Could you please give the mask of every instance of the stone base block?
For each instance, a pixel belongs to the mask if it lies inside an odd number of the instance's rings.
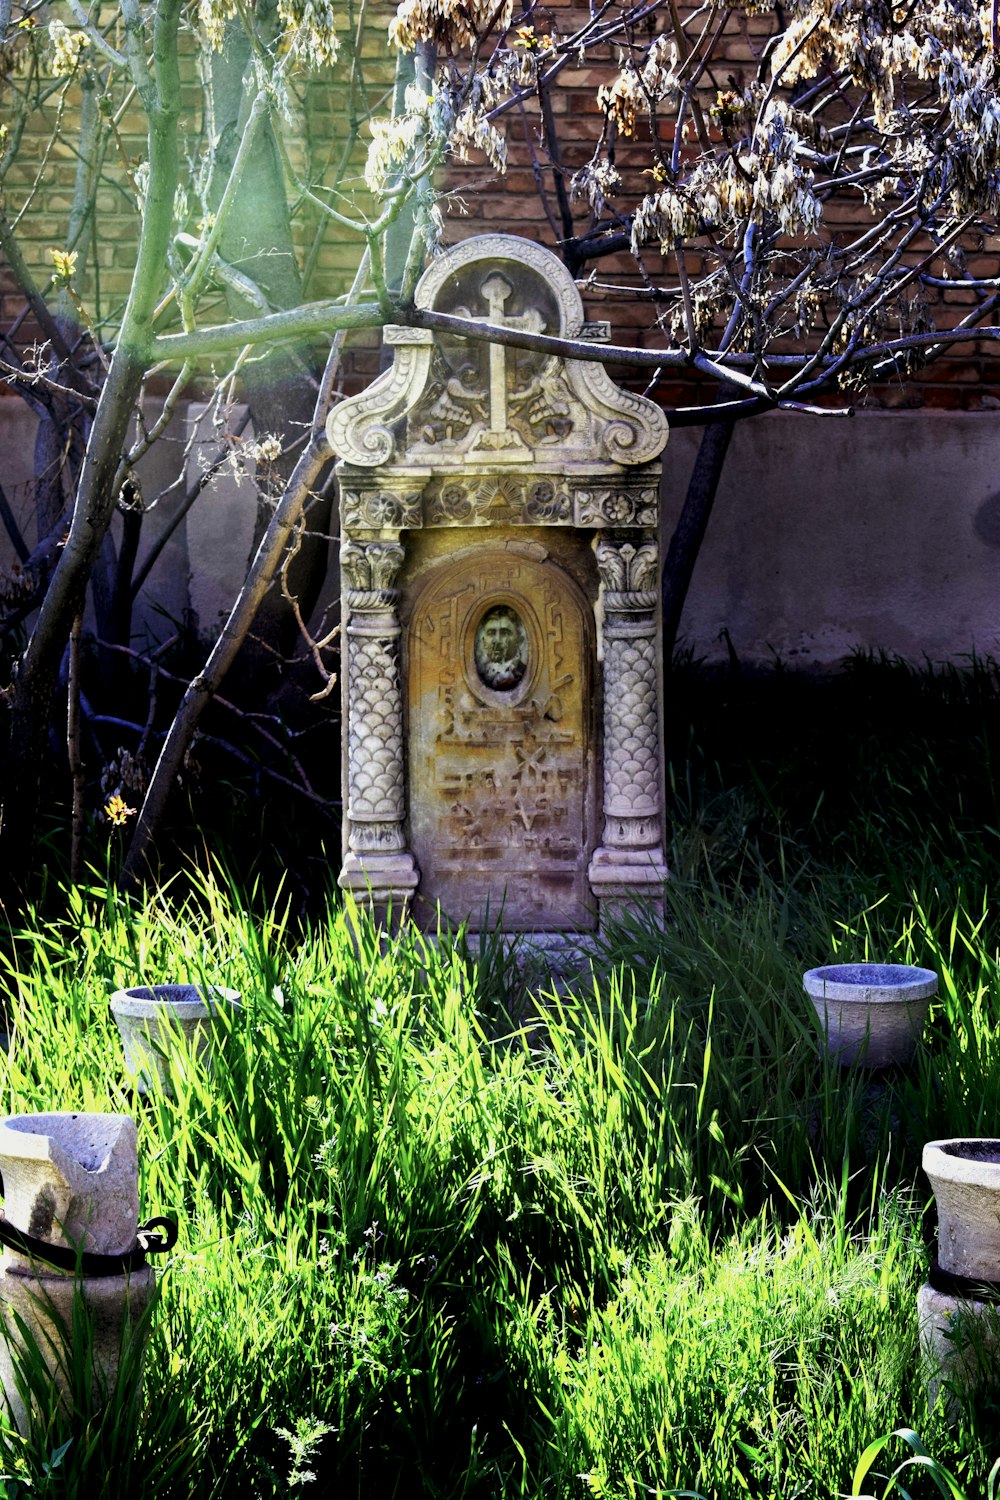
[[[662,921],[664,914],[664,884],[670,876],[661,849],[632,850],[599,847],[593,855],[588,872],[590,886],[598,905],[599,928],[603,933],[609,921],[625,916],[649,915]]]
[[[943,1401],[949,1416],[954,1419],[959,1398],[974,1393],[986,1375],[995,1380],[996,1359],[1000,1349],[1000,1305],[944,1294],[925,1282],[917,1293],[918,1322],[923,1372],[930,1405]]]
[[[389,854],[358,854],[350,851],[346,856],[338,880],[342,889],[351,893],[360,908],[371,912],[378,925],[394,930],[408,917],[413,894],[419,882],[419,872],[412,854],[406,851]]]
[[[127,1321],[135,1322],[148,1306],[155,1287],[155,1273],[150,1267],[122,1276],[75,1278],[69,1275],[40,1275],[12,1263],[8,1251],[0,1262],[0,1313],[4,1325],[0,1342],[0,1388],[18,1431],[26,1433],[28,1425],[28,1404],[17,1383],[15,1351],[24,1344],[13,1313],[30,1332],[63,1402],[70,1398],[73,1351],[70,1345],[74,1324],[74,1295],[82,1296],[92,1339],[92,1378],[90,1394],[92,1408],[99,1407],[116,1380]]]
[[[538,984],[560,992],[572,986],[591,982],[592,967],[596,949],[593,937],[589,933],[572,934],[553,932],[516,932],[500,935],[504,957],[518,972],[520,978],[531,986]],[[468,932],[466,940],[470,954],[478,960],[485,945],[495,940],[492,934],[485,938],[480,934]]]

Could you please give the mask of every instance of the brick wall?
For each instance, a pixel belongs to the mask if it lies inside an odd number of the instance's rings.
[[[450,164],[442,178],[447,243],[481,232],[504,230],[557,247],[562,236],[553,153],[564,185],[591,156],[604,124],[595,95],[617,72],[617,45],[606,45],[601,53],[588,53],[585,66],[567,66],[552,97],[550,123],[542,119],[537,99],[529,98],[502,117],[510,156],[506,177],[499,178],[483,160]],[[295,167],[312,181],[341,183],[343,206],[365,207],[362,174],[368,139],[364,116],[387,113],[393,70],[384,32],[393,8],[383,3],[366,10],[360,50],[365,80],[345,81],[346,68],[331,81],[315,81],[301,89],[292,137]],[[51,276],[50,247],[64,245],[77,157],[71,128],[79,113],[78,89],[60,106],[55,95],[31,118],[3,188],[9,218],[19,218],[18,235],[26,260],[43,287]],[[81,285],[89,309],[100,326],[112,327],[127,294],[139,220],[119,155],[135,163],[145,154],[144,124],[133,110],[120,121],[121,145],[107,138],[104,179],[96,198],[98,225]],[[973,409],[996,402],[996,347],[985,342],[964,346],[909,382],[886,385],[865,397],[866,405],[928,405]],[[588,314],[611,320],[614,340],[651,347],[662,346],[666,333],[656,322],[657,303],[633,293],[642,283],[626,253],[589,263]],[[305,269],[307,297],[341,294],[350,283],[361,250],[360,239],[322,222],[309,204],[298,205],[294,231]],[[723,35],[722,68],[739,83],[752,75],[774,25],[773,16],[732,14]],[[648,187],[649,146],[641,124],[636,141],[618,140],[616,158],[625,189],[609,209],[628,208]],[[846,195],[828,206],[825,233],[844,235],[870,218],[859,195]],[[196,163],[202,149],[194,52],[187,47],[185,115],[191,159]],[[712,384],[674,376],[658,385],[656,396],[668,406],[712,398]],[[965,313],[975,294],[953,287],[929,294],[929,312],[939,326]],[[569,34],[584,14],[568,3],[555,3],[534,13],[536,31]],[[377,366],[377,335],[357,336],[349,368],[352,386],[369,378]],[[1000,238],[970,245],[969,271],[995,276],[1000,272]],[[650,278],[666,289],[677,287],[676,267],[652,249],[643,253]],[[7,327],[16,310],[9,278],[0,267],[0,327]],[[571,211],[576,231],[588,227],[589,209],[577,203]],[[718,70],[704,88],[706,104],[728,79]],[[689,274],[696,278],[703,268],[696,245],[687,257]],[[61,117],[62,131],[53,143],[49,138]],[[42,186],[32,186],[44,166]],[[915,245],[914,257],[929,248]]]
[[[555,176],[547,146],[549,135],[535,100],[504,117],[510,160],[505,179],[498,179],[479,163],[449,166],[446,184],[463,201],[467,214],[448,217],[448,241],[499,228],[557,247],[560,230],[556,210]],[[897,380],[874,389],[851,403],[878,407],[923,406],[976,410],[1000,404],[1000,346],[986,340],[962,345],[908,381]],[[597,102],[598,87],[611,81],[618,70],[618,47],[587,53],[587,66],[564,69],[551,104],[557,157],[566,181],[591,158],[604,124]],[[643,285],[630,255],[624,254],[594,262],[588,271],[599,287],[586,290],[589,316],[610,319],[613,339],[646,347],[663,346],[651,301],[616,295],[617,288]],[[747,15],[729,11],[719,50],[720,64],[701,89],[705,112],[720,88],[744,85],[755,76],[761,55],[775,28],[774,14]],[[640,120],[635,140],[618,139],[614,158],[623,180],[623,194],[609,205],[609,212],[626,211],[650,188],[651,178],[643,173],[652,165],[648,128]],[[860,193],[846,192],[827,205],[818,244],[831,235],[839,239],[873,222]],[[975,292],[957,288],[926,291],[928,314],[938,328],[952,326],[976,302]],[[682,405],[714,397],[714,385],[697,377],[663,379],[655,394],[664,405]],[[985,238],[971,237],[965,244],[969,275],[1000,276],[1000,234]],[[555,30],[564,38],[587,14],[571,4],[556,3],[535,11],[536,31]],[[677,267],[651,247],[642,253],[650,278],[662,288],[677,289]],[[917,240],[903,263],[913,264],[933,248],[930,240]],[[688,275],[695,280],[706,268],[695,247],[687,256]],[[576,233],[588,226],[590,209],[579,203],[572,206]],[[549,203],[549,217],[540,208],[537,181],[541,178]],[[662,125],[660,142],[672,144],[672,125]],[[711,11],[710,24],[717,25],[724,12]],[[941,261],[934,268],[936,275],[947,274]]]

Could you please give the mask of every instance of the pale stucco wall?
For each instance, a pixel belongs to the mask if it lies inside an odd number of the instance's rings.
[[[1000,412],[959,413],[919,411],[861,413],[849,420],[780,413],[745,421],[736,430],[706,539],[692,582],[681,627],[682,639],[700,658],[726,660],[725,629],[743,662],[764,665],[779,657],[789,668],[831,667],[857,647],[880,648],[914,659],[956,660],[971,652],[1000,655]],[[665,456],[665,537],[679,512],[701,433],[688,429],[673,431]]]
[[[726,660],[725,629],[744,663],[768,665],[778,656],[789,667],[830,667],[857,647],[881,648],[914,659],[957,660],[971,652],[1000,655],[1000,412],[864,412],[849,421],[780,413],[744,422],[737,429],[683,619],[681,636],[699,657]],[[227,476],[201,496],[152,573],[149,600],[149,633],[159,639],[172,631],[167,619],[197,618],[204,633],[216,629],[242,580],[253,524],[253,487]],[[34,541],[25,486],[30,473],[33,425],[20,401],[0,401],[0,476],[11,503],[24,512],[29,543]],[[697,429],[674,430],[665,453],[665,535],[679,511],[699,438]],[[179,460],[190,431],[179,429],[161,449],[144,487],[148,497]],[[170,500],[149,521],[149,536],[170,516]],[[0,566],[13,556],[0,533]]]

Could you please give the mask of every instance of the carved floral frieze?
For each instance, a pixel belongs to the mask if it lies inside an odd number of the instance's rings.
[[[425,525],[432,526],[545,525],[571,522],[573,512],[572,499],[565,482],[553,477],[525,479],[502,475],[479,479],[438,481],[429,489],[425,498]]]
[[[391,529],[396,530],[410,529],[422,525],[422,498],[419,488],[401,492],[376,489],[367,490],[344,487],[341,497],[341,513],[344,531]]]
[[[634,527],[651,528],[657,526],[659,494],[655,484],[636,488],[617,486],[577,489],[575,497],[575,523],[582,527]]]
[[[423,491],[415,487],[404,489],[344,487],[340,501],[344,534],[381,530],[400,531],[424,527],[510,525],[574,525],[582,528],[653,529],[658,518],[658,490],[656,485],[576,487],[563,476],[536,472],[530,476],[512,473],[434,478]]]

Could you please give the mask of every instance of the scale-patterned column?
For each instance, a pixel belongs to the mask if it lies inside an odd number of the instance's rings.
[[[662,844],[662,758],[659,723],[659,679],[657,656],[658,549],[654,541],[620,543],[601,539],[595,550],[603,585],[603,675],[604,697],[603,803],[604,826],[602,846],[596,850],[589,871],[591,887],[605,915],[608,903],[619,905],[637,896],[657,896],[667,875]]]
[[[347,811],[348,843],[339,883],[364,899],[368,893],[378,911],[391,902],[400,916],[418,879],[414,858],[406,849],[405,832],[406,801],[400,647],[399,594],[394,585],[404,557],[404,548],[396,542],[346,543],[340,554],[342,575],[347,585],[346,661],[347,683]]]

